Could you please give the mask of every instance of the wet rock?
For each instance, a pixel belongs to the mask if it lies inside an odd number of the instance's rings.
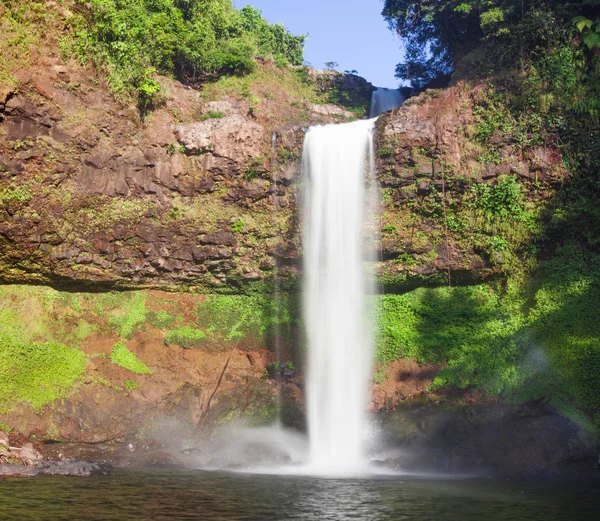
[[[385,427],[391,438],[388,443],[400,456],[393,459],[393,466],[407,471],[464,472],[483,472],[494,475],[514,478],[551,477],[574,475],[589,472],[596,455],[577,426],[567,419],[555,413],[543,404],[534,403],[518,406],[494,403],[469,407],[455,407],[450,410],[434,406],[404,405],[385,419]]]
[[[36,470],[40,471],[42,475],[63,476],[78,476],[83,477],[107,475],[112,471],[113,467],[109,463],[103,462],[92,462],[72,460],[64,461],[46,461],[41,463],[36,466]]]
[[[0,464],[0,476],[9,477],[37,477],[42,475],[42,471],[38,468],[21,465],[13,464]]]
[[[34,449],[33,445],[30,443],[25,443],[22,447],[20,453],[21,459],[29,465],[34,465],[38,461],[43,459],[42,455],[38,451]]]

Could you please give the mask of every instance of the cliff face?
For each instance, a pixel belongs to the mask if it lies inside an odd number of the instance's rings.
[[[58,59],[48,57],[42,67],[18,73],[19,86],[6,93],[0,104],[0,132],[4,138],[0,157],[2,226],[1,275],[3,282],[34,282],[75,287],[115,288],[156,287],[231,291],[247,283],[269,279],[276,263],[281,264],[280,276],[294,283],[298,242],[296,202],[296,184],[304,129],[311,124],[339,122],[355,118],[354,114],[336,105],[316,104],[288,95],[276,81],[297,81],[292,74],[264,65],[273,83],[269,88],[258,86],[250,97],[223,95],[211,101],[212,96],[169,81],[167,104],[141,123],[134,112],[120,105],[83,69],[60,66]],[[356,76],[349,88],[362,87],[363,106],[373,87]]]
[[[443,90],[428,90],[417,97],[409,99],[401,108],[384,115],[377,121],[377,171],[381,187],[383,208],[381,249],[383,259],[389,260],[380,267],[382,278],[394,288],[415,285],[472,283],[495,277],[511,270],[511,262],[522,262],[526,256],[526,247],[538,238],[544,209],[569,177],[558,150],[539,146],[524,152],[512,137],[495,134],[491,137],[492,143],[484,143],[479,134],[485,122],[482,109],[485,97],[486,83],[473,87],[460,84]],[[522,219],[524,212],[528,214],[527,228]]]
[[[4,282],[34,282],[74,288],[154,288],[205,291],[263,290],[272,283],[275,271],[286,287],[294,287],[299,269],[298,191],[299,165],[304,130],[310,125],[351,120],[354,114],[336,105],[320,105],[297,99],[276,87],[257,89],[262,98],[201,93],[171,81],[168,103],[144,122],[91,81],[86,70],[66,67],[49,58],[44,67],[19,73],[20,86],[7,93],[0,107],[0,131],[4,137],[0,160],[2,172],[0,276]],[[444,91],[429,91],[408,101],[402,108],[380,118],[377,124],[377,167],[383,210],[380,262],[376,268],[386,289],[400,292],[424,284],[444,284],[449,279],[461,283],[482,280],[500,273],[505,259],[477,237],[477,213],[472,200],[474,184],[493,186],[507,176],[517,179],[528,205],[538,209],[566,176],[553,151],[540,147],[525,158],[509,143],[496,136],[499,157],[486,162],[484,148],[473,139],[478,120],[474,113],[480,90],[456,86]],[[358,77],[351,77],[346,89],[363,100],[371,90]],[[327,86],[334,80],[330,71],[323,75]]]

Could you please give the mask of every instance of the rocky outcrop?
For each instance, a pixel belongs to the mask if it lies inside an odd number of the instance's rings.
[[[44,458],[31,442],[26,442],[19,436],[10,436],[4,432],[0,431],[0,478],[7,477],[72,476],[85,476],[104,475],[110,473],[111,467],[108,463],[100,462],[91,463],[86,461],[66,460],[49,461]],[[40,449],[42,445],[38,442],[36,446]]]
[[[351,71],[342,73],[334,70],[311,70],[309,73],[311,78],[315,81],[320,91],[327,94],[328,99],[331,103],[342,106],[363,117],[367,116],[369,111],[372,92],[376,89],[373,85],[362,78],[355,71]]]
[[[204,102],[199,93],[174,81],[170,87],[171,94],[165,108],[156,111],[148,121],[140,122],[135,113],[115,102],[105,89],[96,87],[85,70],[61,66],[58,60],[50,57],[44,67],[19,73],[20,86],[4,95],[0,109],[0,132],[4,139],[0,151],[0,279],[4,282],[34,282],[47,284],[112,288],[154,287],[214,289],[273,279],[273,266],[280,264],[280,275],[294,283],[296,268],[296,245],[295,182],[305,126],[311,123],[335,122],[353,115],[339,108],[294,101],[280,92],[277,99],[262,105],[262,112],[243,99],[233,98]]]
[[[491,223],[496,217],[494,212],[504,213],[505,224],[512,220],[515,230],[522,224],[501,205],[508,204],[500,195],[497,208],[481,208],[476,191],[478,184],[490,188],[508,180],[514,180],[520,193],[515,195],[515,207],[525,202],[531,207],[540,207],[555,194],[569,176],[561,161],[557,150],[538,147],[524,154],[512,136],[493,135],[493,144],[485,144],[475,139],[481,119],[481,101],[484,84],[469,89],[461,83],[441,91],[429,90],[405,102],[400,108],[382,115],[377,122],[377,175],[381,186],[383,206],[380,273],[383,280],[400,289],[425,285],[471,283],[498,275],[503,269],[505,255],[492,247],[495,233],[487,228],[500,229]],[[513,242],[507,249],[519,249],[534,236],[523,230],[520,244]]]
[[[233,97],[205,102],[198,92],[173,82],[167,106],[157,111],[144,123],[90,81],[85,70],[67,68],[50,59],[45,68],[20,73],[20,89],[9,92],[2,100],[0,130],[5,138],[0,151],[0,244],[0,279],[5,282],[32,282],[74,287],[187,289],[219,292],[270,284],[276,275],[292,288],[299,272],[299,234],[296,184],[304,130],[310,123],[337,122],[352,115],[338,106],[297,102],[282,96],[263,102],[261,112],[248,101]],[[384,203],[384,222],[377,270],[388,290],[403,291],[416,285],[445,283],[449,268],[453,282],[470,282],[498,272],[493,260],[465,240],[446,232],[446,224],[419,211],[430,203],[439,205],[439,194],[443,191],[449,205],[468,190],[468,179],[491,183],[504,172],[519,172],[524,184],[532,183],[532,170],[552,181],[553,153],[541,148],[529,162],[518,162],[507,146],[505,162],[492,167],[479,164],[465,137],[466,129],[473,123],[472,94],[455,87],[436,95],[427,92],[381,118],[377,125],[378,173]],[[315,75],[322,88],[332,82],[345,92],[371,91],[358,77],[325,71]]]

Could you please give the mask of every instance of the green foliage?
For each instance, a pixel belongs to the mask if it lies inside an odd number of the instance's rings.
[[[151,325],[159,329],[166,329],[171,327],[175,323],[175,318],[165,310],[161,310],[155,313],[150,311],[148,314]]]
[[[573,18],[572,22],[579,32],[585,45],[590,49],[592,49],[600,47],[600,22],[595,22],[584,16],[578,16]]]
[[[495,26],[500,23],[505,21],[505,11],[499,7],[495,7],[480,13],[480,26],[484,31],[489,30],[489,26]]]
[[[30,191],[27,187],[20,186],[13,188],[3,187],[0,191],[0,204],[4,204],[8,205],[14,203],[21,205],[27,203],[32,199],[32,195]]]
[[[151,370],[129,350],[126,347],[122,342],[117,342],[114,346],[111,352],[110,357],[111,362],[137,374],[153,374],[153,371]]]
[[[124,383],[124,387],[129,390],[134,390],[141,387],[142,384],[134,380],[126,380]]]
[[[262,156],[258,156],[251,159],[244,167],[244,175],[247,180],[251,180],[258,176],[265,171],[265,163],[266,159]]]
[[[389,233],[391,234],[396,233],[396,227],[390,223],[385,223],[382,227],[382,232],[385,233]]]
[[[433,383],[433,387],[479,388],[494,396],[501,395],[508,400],[519,402],[535,399],[546,399],[568,416],[575,412],[584,415],[600,431],[600,389],[597,384],[600,367],[600,322],[594,318],[600,302],[600,289],[596,282],[600,277],[600,256],[587,254],[572,245],[562,249],[555,258],[543,264],[539,273],[526,283],[509,280],[504,286],[488,285],[458,288],[419,289],[405,295],[385,295],[378,300],[379,316],[377,361],[385,363],[401,357],[414,359],[424,363],[446,364]]]
[[[385,375],[382,371],[378,371],[373,377],[373,382],[378,384],[382,384],[385,380]]]
[[[474,183],[471,188],[473,199],[471,205],[475,208],[480,210],[491,216],[502,218],[510,217],[514,218],[520,216],[523,212],[523,196],[520,185],[514,177],[508,177],[493,185],[482,183]]]
[[[144,294],[140,292],[136,292],[132,294],[124,293],[123,298],[122,307],[115,310],[109,315],[109,325],[123,338],[128,339],[132,337],[146,320],[147,314],[145,302],[146,298]]]
[[[190,326],[184,326],[168,332],[165,337],[165,342],[166,346],[177,345],[184,348],[190,348],[200,346],[206,339],[206,335],[202,330],[194,328]]]
[[[212,295],[205,301],[199,304],[197,311],[199,325],[216,338],[230,341],[250,336],[258,340],[266,340],[275,329],[289,328],[293,322],[294,310],[294,304],[288,296],[281,296],[277,299],[273,299],[270,295],[254,295],[250,296],[240,295]]]
[[[190,82],[202,82],[216,79],[223,74],[242,75],[253,71],[255,67],[254,57],[274,58],[296,65],[302,64],[304,36],[292,36],[281,24],[270,25],[262,17],[260,11],[248,6],[239,11],[233,8],[230,0],[90,0],[75,0],[79,4],[78,15],[70,19],[71,35],[62,47],[82,61],[89,60],[106,71],[109,85],[117,96],[124,99],[135,97],[142,114],[162,103],[163,95],[155,74],[173,75]]]
[[[59,398],[65,397],[84,372],[86,365],[85,353],[54,341],[42,342],[35,342],[31,334],[11,309],[0,306],[0,382],[0,412],[9,412],[20,402],[28,402],[35,410]]]
[[[210,110],[199,117],[199,121],[204,121],[210,119],[220,119],[224,118],[225,114],[219,111],[214,111]]]
[[[242,220],[238,220],[232,225],[232,229],[231,227],[233,233],[239,233],[244,227],[244,223]]]
[[[490,72],[502,67],[510,68],[522,66],[524,62],[537,59],[546,49],[550,49],[559,42],[568,43],[576,29],[580,33],[583,43],[591,49],[596,48],[600,40],[600,30],[591,19],[597,17],[597,6],[592,2],[581,3],[564,0],[551,0],[547,2],[523,2],[519,0],[504,0],[500,2],[491,2],[487,0],[453,0],[441,2],[434,0],[385,0],[383,14],[391,29],[400,34],[405,43],[405,62],[398,65],[396,71],[398,78],[410,80],[415,86],[420,87],[433,79],[451,72],[455,63],[475,49],[485,46],[485,60]],[[571,28],[567,22],[573,17]]]

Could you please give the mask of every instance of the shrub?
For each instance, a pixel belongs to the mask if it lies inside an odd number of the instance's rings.
[[[116,342],[110,355],[110,359],[112,363],[120,366],[137,374],[153,374],[153,371],[151,370],[129,350],[126,347],[122,342]]]
[[[523,210],[523,205],[521,187],[514,177],[508,177],[495,185],[491,185],[483,183],[477,183],[472,185],[472,191],[473,197],[472,206],[483,211],[491,216],[504,218],[507,217],[516,217],[522,214]]]

